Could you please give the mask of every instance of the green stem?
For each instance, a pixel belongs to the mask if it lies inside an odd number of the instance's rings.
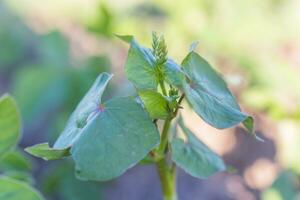
[[[161,141],[158,151],[159,154],[164,154],[166,147],[168,143],[168,134],[172,119],[174,118],[170,117],[168,118],[167,118],[164,124],[161,136]]]
[[[161,142],[158,151],[159,154],[164,154],[165,151],[167,146],[169,137],[168,134],[172,119],[177,116],[180,106],[181,103],[184,98],[185,95],[183,93],[179,99],[178,104],[178,105],[173,114],[167,118],[164,124],[161,137]]]
[[[161,186],[164,200],[177,200],[176,183],[176,170],[169,167],[167,162],[166,159],[161,159],[163,160],[158,161],[156,165],[157,166],[157,170],[160,178]]]
[[[163,95],[167,96],[167,94],[164,83],[163,81],[159,81],[159,82]]]
[[[184,93],[180,98],[178,102],[178,105],[174,112],[166,119],[164,124],[161,136],[161,142],[159,147],[157,151],[158,155],[162,155],[163,159],[158,160],[156,163],[157,169],[160,179],[164,200],[177,200],[176,183],[176,167],[173,166],[168,164],[166,156],[165,157],[168,144],[169,132],[169,127],[170,129],[172,119],[178,114],[178,111],[180,107],[180,103],[181,103],[184,97]]]

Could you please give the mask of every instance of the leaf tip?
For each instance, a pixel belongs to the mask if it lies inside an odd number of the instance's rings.
[[[131,43],[131,41],[135,38],[131,35],[128,35],[114,34],[116,37],[124,41],[124,42]]]
[[[199,43],[199,41],[195,41],[190,45],[189,52],[194,52],[196,49]]]

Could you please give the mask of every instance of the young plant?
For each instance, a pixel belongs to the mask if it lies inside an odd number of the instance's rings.
[[[140,162],[145,163],[155,163],[160,177],[164,200],[177,200],[176,189],[176,167],[178,166],[194,177],[205,178],[215,173],[226,169],[225,165],[220,157],[211,150],[192,133],[184,124],[179,114],[179,110],[183,108],[181,104],[184,98],[202,119],[213,127],[220,129],[229,128],[242,122],[248,131],[253,134],[253,118],[241,111],[234,97],[228,89],[225,82],[209,64],[192,49],[180,65],[168,57],[167,47],[163,36],[158,36],[153,32],[152,49],[141,47],[132,36],[117,36],[122,40],[130,44],[127,60],[125,66],[126,76],[132,83],[137,91],[138,97],[116,97],[106,101],[102,101],[102,95],[113,75],[106,73],[101,73],[91,88],[79,104],[71,116],[63,132],[52,147],[45,143],[35,145],[25,150],[31,154],[46,160],[53,160],[71,156],[75,163],[76,175],[79,179],[86,180],[106,181],[118,177],[128,169]],[[179,125],[186,137],[185,141],[176,134],[171,134],[170,127]],[[159,121],[163,122],[161,135],[157,125]]]

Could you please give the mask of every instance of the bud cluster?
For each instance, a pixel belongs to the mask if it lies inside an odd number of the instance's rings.
[[[164,64],[167,60],[167,55],[168,53],[166,44],[163,35],[159,36],[158,37],[156,32],[153,32],[152,35],[152,51],[154,56],[156,60],[157,65],[160,65]]]

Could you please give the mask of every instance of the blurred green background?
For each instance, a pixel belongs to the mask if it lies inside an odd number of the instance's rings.
[[[240,102],[242,109],[252,114],[255,118],[257,132],[266,142],[261,143],[248,136],[242,128],[238,127],[222,131],[207,126],[186,106],[185,116],[189,125],[201,139],[224,158],[227,164],[235,168],[229,173],[220,173],[207,180],[197,180],[180,171],[178,178],[179,198],[184,200],[219,199],[240,199],[287,200],[300,199],[300,24],[300,0],[191,0],[187,1],[87,0],[1,0],[0,5],[0,95],[6,92],[13,94],[21,110],[23,121],[23,135],[19,153],[10,154],[0,166],[0,170],[20,179],[31,182],[37,188],[50,200],[81,200],[85,199],[126,200],[159,200],[161,195],[157,176],[154,166],[137,166],[116,180],[104,183],[80,182],[74,178],[72,161],[45,162],[26,155],[22,149],[37,142],[54,141],[61,132],[68,117],[79,101],[91,85],[98,74],[106,70],[116,75],[106,95],[107,99],[114,95],[129,95],[133,93],[132,85],[125,79],[123,66],[126,58],[127,46],[114,37],[114,33],[135,35],[142,44],[150,46],[152,30],[165,35],[168,46],[169,55],[179,63],[185,56],[191,43],[195,41],[200,42],[197,51],[222,73],[229,86]]]

